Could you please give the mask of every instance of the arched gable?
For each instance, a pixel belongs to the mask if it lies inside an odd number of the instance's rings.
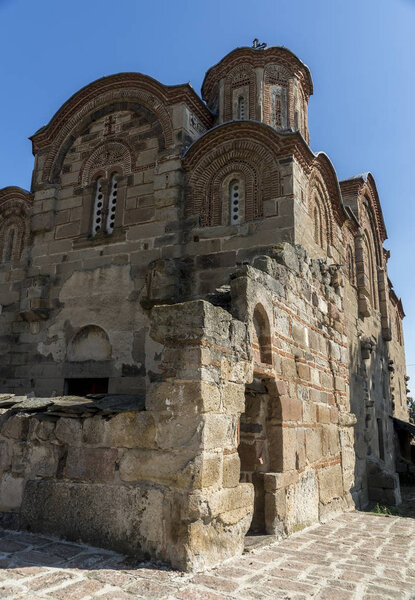
[[[375,181],[371,173],[364,173],[348,179],[341,182],[341,187],[345,200],[346,205],[348,205],[359,222],[364,227],[368,227],[373,233],[376,250],[376,257],[378,265],[382,265],[384,261],[382,247],[383,243],[387,238],[387,234]]]
[[[278,166],[275,158],[279,148],[278,139],[271,134],[271,128],[256,123],[236,122],[222,125],[202,136],[189,150],[183,159],[183,165],[187,175],[186,202],[186,214],[191,215],[201,214],[202,225],[213,225],[224,224],[220,217],[224,212],[219,191],[223,180],[232,173],[241,174],[245,182],[245,213],[247,221],[261,217],[263,213],[263,201],[280,196],[280,182]]]
[[[372,233],[377,265],[382,267],[383,261],[383,256],[382,247],[383,243],[387,238],[387,234],[384,222],[378,194],[374,178],[369,172],[363,181],[359,191],[360,216],[360,220],[363,226],[370,229]]]
[[[128,73],[103,78],[86,86],[69,99],[54,116],[48,125],[37,132],[32,138],[34,152],[45,149],[47,153],[42,170],[42,182],[54,182],[60,171],[66,153],[78,135],[97,119],[113,112],[127,110],[146,115],[159,139],[159,145],[160,149],[171,146],[173,142],[173,127],[168,106],[171,100],[172,93],[163,85],[151,78],[140,74]]]
[[[321,182],[324,182],[324,186],[327,193],[327,198],[330,205],[330,212],[339,226],[342,226],[346,218],[346,216],[339,184],[336,172],[332,163],[326,154],[322,152],[315,155],[310,165],[310,180],[313,173],[318,173]]]
[[[333,244],[333,224],[334,218],[329,195],[324,179],[318,169],[313,169],[308,181],[307,200],[309,213],[314,222],[314,226],[318,228],[317,235],[314,236],[316,242],[323,247]],[[318,223],[315,222],[316,218],[316,212],[318,216]]]

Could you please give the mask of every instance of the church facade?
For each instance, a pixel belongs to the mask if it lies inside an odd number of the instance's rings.
[[[307,108],[314,87],[309,69],[286,47],[236,48],[205,74],[201,99],[189,85],[166,86],[143,74],[127,73],[101,78],[75,93],[31,139],[35,159],[30,192],[14,186],[0,190],[0,508],[5,522],[165,560],[180,568],[194,569],[213,564],[242,551],[247,530],[282,536],[373,500],[394,504],[401,502],[397,464],[409,465],[411,456],[402,319],[405,313],[387,274],[386,230],[375,180],[369,172],[340,182],[328,156],[310,149]]]

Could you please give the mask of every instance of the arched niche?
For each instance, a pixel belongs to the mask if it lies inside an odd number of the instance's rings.
[[[268,364],[272,364],[271,332],[269,319],[265,310],[261,304],[257,304],[253,312],[252,331],[252,340],[255,362]]]
[[[88,325],[79,330],[68,345],[67,357],[70,362],[101,361],[107,361],[111,359],[112,353],[112,348],[107,333],[101,327],[94,325]]]

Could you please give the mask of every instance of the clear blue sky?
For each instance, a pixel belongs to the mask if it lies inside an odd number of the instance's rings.
[[[415,48],[415,0],[184,0],[11,0],[0,0],[0,73],[2,84],[0,99],[0,187],[14,184],[29,189],[33,162],[28,137],[48,121],[64,101],[81,87],[102,76],[123,71],[139,71],[150,75],[166,84],[190,82],[198,93],[205,71],[236,46],[250,45],[255,36],[271,45],[284,45],[298,55],[311,69],[315,91],[309,105],[311,148],[328,152],[340,179],[370,170],[376,179],[389,237],[385,245],[392,250],[389,273],[397,292],[402,298],[407,315],[404,323],[408,364],[415,364],[415,233],[414,228]],[[415,392],[415,366],[408,370]]]

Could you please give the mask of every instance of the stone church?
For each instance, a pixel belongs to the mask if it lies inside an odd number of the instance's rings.
[[[200,98],[189,84],[168,86],[137,72],[103,77],[75,93],[31,139],[35,158],[30,192],[14,186],[0,189],[0,507],[2,524],[79,539],[141,556],[157,558],[190,571],[210,565],[242,552],[247,531],[281,537],[352,508],[364,508],[369,502],[400,503],[399,471],[412,471],[412,425],[408,422],[402,305],[388,277],[385,225],[375,180],[369,172],[340,181],[328,156],[310,149],[307,108],[314,87],[309,69],[290,50],[256,43],[235,49],[207,71]]]

